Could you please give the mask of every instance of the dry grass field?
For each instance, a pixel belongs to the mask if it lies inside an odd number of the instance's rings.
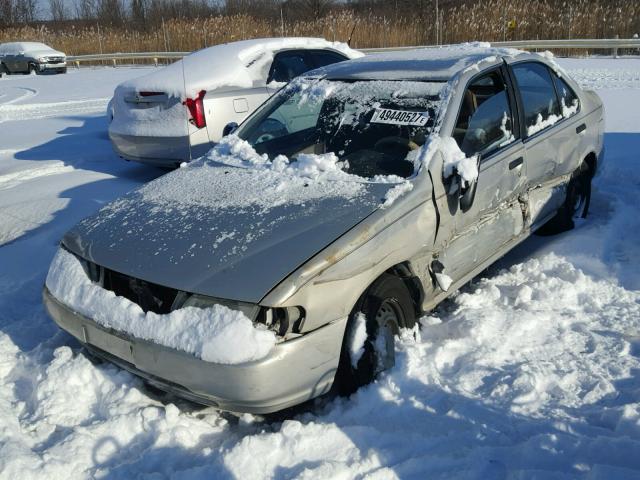
[[[485,1],[464,1],[441,8],[437,24],[434,8],[418,10],[410,17],[404,15],[382,16],[369,13],[357,13],[343,9],[313,20],[289,22],[251,16],[247,14],[186,19],[171,19],[146,29],[127,27],[107,27],[84,22],[84,27],[72,23],[0,28],[0,42],[21,39],[30,39],[44,42],[71,55],[94,53],[161,51],[189,51],[220,43],[243,39],[276,36],[318,36],[333,40],[347,41],[352,34],[351,45],[356,48],[455,43],[476,40],[490,41],[518,39],[605,38],[617,36],[628,38],[640,32],[640,0],[580,0],[561,2],[553,0],[489,0]]]

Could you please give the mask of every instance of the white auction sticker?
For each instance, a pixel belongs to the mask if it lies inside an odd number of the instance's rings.
[[[378,108],[380,109],[376,109],[370,121],[372,123],[378,123],[402,125],[425,126],[429,117],[428,112],[413,112]]]

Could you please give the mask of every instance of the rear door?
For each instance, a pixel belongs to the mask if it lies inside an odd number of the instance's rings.
[[[15,44],[5,44],[3,51],[3,62],[9,71],[13,73],[17,71],[16,66],[16,49]]]
[[[458,115],[454,130],[451,135],[466,157],[480,155],[479,171],[475,197],[470,208],[465,212],[461,207],[458,192],[452,190],[451,180],[443,177],[443,173],[434,166],[431,172],[437,206],[440,213],[440,222],[435,249],[447,275],[454,281],[460,280],[475,270],[521,233],[523,228],[523,217],[518,197],[523,189],[525,173],[524,157],[524,147],[520,137],[517,110],[513,89],[508,80],[505,67],[501,66],[482,73],[470,80],[460,103]]]
[[[13,60],[14,66],[15,71],[25,72],[29,72],[29,62],[27,49],[26,45],[22,44],[16,44]]]
[[[522,135],[524,140],[527,175],[526,193],[528,206],[528,225],[535,229],[555,213],[565,199],[565,182],[562,176],[571,171],[566,165],[574,164],[580,139],[580,133],[577,127],[578,117],[574,114],[580,109],[574,92],[565,90],[562,97],[558,97],[558,89],[563,87],[562,82],[544,63],[535,61],[523,61],[511,64],[510,68],[517,87],[522,108]]]
[[[215,90],[207,92],[204,98],[204,107],[206,119],[208,138],[211,142],[218,142],[222,137],[224,127],[229,123],[234,122],[239,124],[269,97],[270,93],[264,85],[257,87],[220,93]]]

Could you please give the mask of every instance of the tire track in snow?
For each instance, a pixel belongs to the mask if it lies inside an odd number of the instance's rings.
[[[0,90],[0,104],[8,105],[9,104],[13,104],[23,100],[34,96],[38,94],[38,91],[34,89],[25,87],[13,87],[9,87],[9,91],[3,90],[5,91]]]
[[[103,98],[99,99],[81,100],[61,102],[23,105],[25,104],[16,105],[8,104],[0,105],[0,123],[8,121],[15,121],[39,119],[82,113],[97,112],[106,110],[109,98]]]
[[[56,175],[62,173],[70,172],[76,170],[71,165],[66,165],[62,162],[55,162],[40,167],[18,171],[0,175],[0,191],[12,188],[27,181],[44,176]]]

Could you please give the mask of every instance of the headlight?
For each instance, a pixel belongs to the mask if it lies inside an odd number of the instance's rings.
[[[224,299],[220,299],[196,294],[192,294],[184,302],[181,307],[186,307],[207,308],[216,305],[221,305],[233,310],[239,311],[246,315],[251,321],[254,321],[260,307],[254,304],[253,304]]]
[[[188,297],[180,307],[186,307],[207,308],[216,305],[222,305],[230,309],[242,312],[254,323],[263,325],[274,332],[279,336],[283,337],[289,332],[299,333],[304,323],[305,315],[304,309],[300,307],[293,307],[275,308],[263,307],[254,304],[193,294]]]
[[[60,247],[77,258],[81,265],[87,276],[92,282],[100,284],[101,282],[101,267],[94,263],[87,260],[68,249],[65,245],[61,243]]]
[[[278,335],[282,337],[291,332],[296,333],[300,333],[305,319],[305,313],[303,307],[292,307],[274,308],[262,307],[255,321],[264,325],[268,328],[272,330]]]
[[[38,61],[42,63],[46,63],[48,60],[48,58],[46,57],[42,57],[38,58]]]

